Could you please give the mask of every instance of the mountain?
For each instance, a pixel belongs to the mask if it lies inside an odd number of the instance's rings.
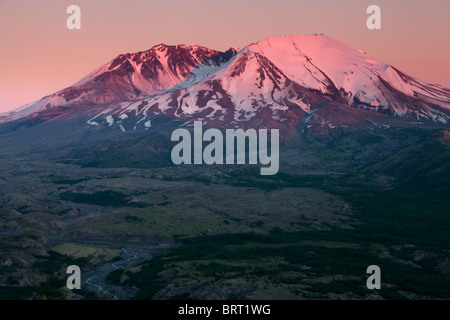
[[[146,51],[130,54],[122,54],[95,70],[72,86],[45,97],[35,102],[21,107],[9,113],[6,121],[17,120],[39,116],[70,107],[83,108],[113,103],[117,103],[145,98],[149,95],[164,92],[185,79],[191,73],[193,68],[203,62],[212,64],[221,62],[223,53],[199,46],[191,46],[187,47],[183,45],[171,46],[160,44]]]
[[[450,90],[415,78],[325,35],[271,37],[240,49],[221,52],[198,46],[160,44],[146,51],[120,55],[92,72],[74,85],[0,116],[0,299],[92,299],[96,298],[141,299],[450,299],[450,217],[448,213],[450,189]],[[218,128],[279,128],[282,139],[279,145],[279,171],[274,176],[261,176],[261,164],[211,165],[175,165],[171,156],[175,143],[170,136],[179,126],[190,126],[194,119]],[[365,289],[364,269],[374,263],[383,265],[383,289],[376,293]],[[83,267],[82,290],[73,293],[64,288],[67,264]],[[194,138],[194,155],[199,141]]]
[[[410,125],[421,125],[425,122],[442,127],[447,127],[450,120],[450,89],[414,78],[393,67],[327,36],[314,34],[307,36],[286,36],[267,38],[237,51],[233,49],[221,52],[199,46],[171,45],[160,44],[144,52],[122,54],[94,71],[72,86],[0,116],[0,129],[5,132],[38,125],[48,121],[67,119],[69,115],[83,120],[86,126],[98,126],[120,130],[124,132],[148,130],[157,118],[178,119],[187,124],[195,120],[203,120],[208,126],[251,128],[279,128],[283,136],[293,134],[300,130],[321,133],[370,120],[375,125],[389,127],[388,122],[395,118],[404,120]]]

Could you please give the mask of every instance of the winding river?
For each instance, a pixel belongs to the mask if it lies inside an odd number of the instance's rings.
[[[89,291],[95,292],[99,297],[104,299],[125,300],[134,297],[138,289],[125,286],[111,284],[105,278],[112,272],[119,269],[129,269],[151,259],[156,254],[176,246],[175,244],[170,242],[152,243],[129,241],[108,241],[65,238],[54,238],[53,241],[60,243],[71,243],[95,247],[118,248],[122,249],[121,256],[122,260],[105,262],[90,266],[85,270],[81,270],[82,287]]]

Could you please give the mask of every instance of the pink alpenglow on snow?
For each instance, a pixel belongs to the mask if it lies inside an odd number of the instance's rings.
[[[222,52],[199,46],[169,45],[160,44],[149,50],[132,54],[122,54],[94,71],[74,85],[13,111],[0,116],[0,123],[4,123],[36,118],[47,120],[60,114],[84,109],[89,116],[87,124],[94,126],[102,124],[125,131],[151,128],[151,118],[160,115],[179,119],[187,125],[192,125],[193,121],[202,121],[210,126],[230,128],[258,128],[281,129],[280,136],[292,129],[301,121],[306,125],[316,122],[329,128],[334,128],[363,119],[367,115],[351,111],[356,109],[403,118],[430,121],[445,125],[450,122],[450,90],[442,86],[413,78],[395,68],[328,36],[315,34],[306,36],[284,36],[267,38],[249,45],[238,51],[234,49]]]

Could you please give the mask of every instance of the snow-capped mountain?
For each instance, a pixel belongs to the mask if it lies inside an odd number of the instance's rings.
[[[286,132],[301,122],[306,125],[334,128],[363,120],[368,113],[389,115],[401,118],[435,122],[446,127],[450,121],[450,90],[442,86],[413,78],[393,67],[327,36],[314,34],[307,36],[285,36],[269,38],[249,45],[238,51],[231,49],[225,52],[220,52],[199,46],[169,46],[160,44],[147,51],[120,55],[91,73],[72,86],[13,111],[0,116],[0,123],[32,121],[38,123],[52,119],[57,119],[59,115],[76,111],[78,116],[85,116],[87,125],[117,128],[123,131],[149,129],[152,118],[161,115],[179,119],[184,123],[200,120],[218,127],[256,127],[279,128]]]

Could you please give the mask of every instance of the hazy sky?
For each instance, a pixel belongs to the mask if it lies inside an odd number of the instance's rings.
[[[241,47],[269,36],[323,33],[364,51],[382,61],[392,65],[413,76],[450,87],[450,0],[317,0],[313,1],[293,0],[151,0],[0,0],[0,113],[35,100],[71,85],[94,69],[121,53],[146,50],[159,43],[174,44],[198,44],[219,50],[225,50],[231,47]],[[366,25],[366,8],[372,4],[380,5],[382,12],[381,30],[367,30]],[[66,29],[67,7],[76,3],[81,9],[81,30],[70,30]]]

